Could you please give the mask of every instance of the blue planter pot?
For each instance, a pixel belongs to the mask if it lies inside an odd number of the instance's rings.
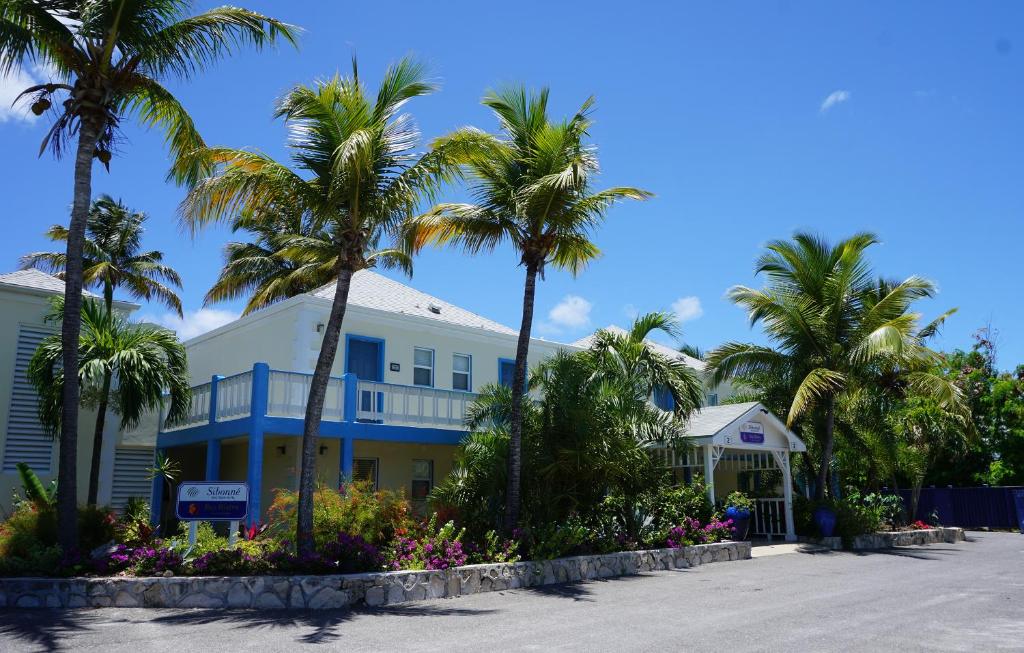
[[[751,514],[749,510],[741,509],[731,506],[726,508],[724,515],[726,519],[732,519],[733,538],[737,540],[745,540],[748,534],[749,524]]]
[[[837,519],[834,511],[826,507],[819,507],[813,513],[813,519],[822,537],[832,537],[835,529]]]

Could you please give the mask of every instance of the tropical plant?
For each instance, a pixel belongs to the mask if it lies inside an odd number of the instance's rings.
[[[632,187],[615,187],[593,192],[592,179],[599,169],[595,148],[586,143],[594,100],[590,97],[569,120],[552,121],[547,114],[548,89],[530,95],[524,87],[514,87],[486,94],[482,102],[494,112],[503,133],[496,137],[472,128],[463,128],[435,141],[434,147],[451,149],[471,181],[471,190],[477,203],[442,203],[409,223],[408,236],[414,250],[429,244],[457,244],[472,254],[493,249],[506,240],[513,246],[525,271],[522,317],[517,345],[512,386],[513,396],[521,398],[526,389],[527,361],[537,277],[543,277],[548,265],[577,274],[600,253],[589,237],[614,202],[624,199],[646,199],[652,194]],[[514,401],[511,408],[505,523],[508,532],[519,522],[522,463],[522,402]]]
[[[919,314],[908,312],[915,300],[934,296],[934,284],[916,275],[899,282],[873,278],[864,251],[878,240],[873,234],[860,233],[833,245],[809,233],[797,233],[791,241],[773,240],[757,263],[756,273],[766,275],[768,283],[762,290],[737,285],[728,291],[731,299],[748,311],[752,325],[760,323],[775,347],[728,341],[707,356],[715,383],[731,378],[769,381],[769,388],[787,397],[786,420],[790,427],[805,419],[815,427],[819,455],[814,496],[823,499],[833,455],[838,403],[867,387],[881,388],[898,397],[909,389],[934,399],[951,410],[961,404],[960,391],[932,369],[940,357],[922,343],[943,321],[949,312],[922,329],[918,327]]]
[[[295,43],[296,28],[246,9],[224,7],[189,16],[192,3],[187,0],[0,0],[0,75],[31,63],[53,71],[51,82],[26,88],[19,97],[31,100],[33,113],[40,115],[52,108],[56,117],[41,146],[40,153],[49,148],[59,157],[75,138],[74,190],[65,264],[65,314],[62,321],[63,365],[68,380],[63,387],[58,506],[61,542],[66,551],[76,548],[78,380],[78,349],[83,279],[83,250],[91,192],[93,158],[109,167],[121,121],[134,116],[144,125],[164,129],[171,151],[176,157],[203,144],[189,115],[177,100],[159,81],[165,78],[188,79],[243,46],[261,47],[281,39]],[[180,181],[194,179],[199,172],[176,164],[170,175]]]
[[[163,253],[159,251],[140,252],[141,239],[148,216],[144,213],[134,211],[107,195],[103,195],[92,203],[89,213],[84,241],[83,278],[84,285],[100,288],[107,313],[113,312],[114,289],[124,289],[133,297],[146,300],[157,299],[181,316],[181,302],[172,288],[181,288],[181,280],[176,271],[163,263]],[[34,252],[21,258],[23,268],[32,267],[40,268],[63,278],[67,257],[66,252]],[[100,453],[95,447],[101,442],[106,415],[102,409],[96,416],[88,499],[90,505],[95,504]],[[100,382],[99,395],[91,403],[100,406],[108,405],[114,369],[109,366]],[[69,231],[61,225],[53,225],[45,234],[53,241],[67,241]]]
[[[608,497],[616,497],[615,519],[622,523],[632,523],[631,514],[648,492],[670,481],[649,454],[649,444],[678,445],[687,408],[696,397],[687,389],[692,382],[691,371],[659,359],[656,352],[637,353],[635,341],[604,332],[589,351],[560,353],[537,365],[531,374],[530,386],[541,398],[536,402],[523,402],[523,523],[541,530],[577,514],[592,520],[609,513]],[[510,435],[509,415],[515,398],[508,387],[486,386],[467,414],[470,433],[459,448],[453,472],[435,488],[431,496],[434,507],[453,508],[461,523],[470,528],[475,541],[487,530],[504,522]],[[678,412],[661,411],[649,401],[652,388],[660,384],[680,390]]]
[[[274,116],[284,119],[289,128],[293,162],[303,175],[259,152],[212,147],[197,153],[199,167],[213,166],[214,172],[196,184],[181,207],[183,218],[193,229],[221,219],[279,220],[275,207],[285,207],[309,226],[275,240],[274,248],[284,257],[305,266],[303,274],[315,279],[337,278],[330,314],[311,381],[304,422],[296,541],[302,553],[313,551],[313,499],[317,442],[329,374],[335,359],[352,276],[358,270],[376,267],[411,270],[411,257],[399,247],[381,247],[386,240],[397,237],[402,221],[414,214],[422,198],[431,196],[446,178],[445,147],[419,159],[413,152],[420,138],[410,115],[399,112],[409,99],[431,93],[436,87],[427,80],[424,66],[405,58],[386,71],[374,100],[359,78],[355,60],[351,77],[336,76],[309,86],[297,85],[279,101]],[[308,287],[286,284],[288,292]],[[253,297],[257,305],[265,302],[263,294]]]
[[[108,310],[96,300],[86,300],[82,306],[83,327],[80,334],[78,366],[82,403],[96,408],[98,414],[94,432],[87,501],[90,506],[97,503],[100,464],[106,413],[109,405],[119,415],[121,429],[135,428],[145,413],[162,411],[165,391],[169,393],[168,419],[184,418],[190,408],[191,397],[185,349],[173,331],[150,323],[132,323],[122,314]],[[51,433],[63,438],[61,414],[65,376],[60,364],[62,357],[62,342],[60,334],[45,338],[29,362],[28,377],[39,395],[39,413],[42,424]],[[49,318],[56,321],[63,313],[63,298],[56,297]],[[115,377],[118,381],[114,388],[110,383]]]
[[[24,499],[38,508],[53,508],[56,500],[56,481],[51,482],[50,487],[46,487],[36,473],[25,462],[19,462],[15,465],[21,481]]]
[[[83,285],[101,290],[106,310],[113,311],[113,298],[115,290],[125,290],[134,298],[147,300],[156,299],[181,316],[181,303],[173,288],[181,289],[181,278],[174,269],[163,263],[163,252],[157,251],[141,252],[141,240],[148,217],[145,213],[134,211],[107,195],[102,195],[90,206],[83,245]],[[67,256],[66,252],[33,252],[21,258],[22,268],[35,267],[64,278]],[[60,225],[54,225],[44,234],[52,241],[65,243],[68,239],[68,229]]]

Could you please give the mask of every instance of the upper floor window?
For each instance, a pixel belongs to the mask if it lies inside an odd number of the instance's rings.
[[[506,387],[512,387],[515,369],[515,361],[507,359],[499,359],[499,384]]]
[[[662,386],[657,386],[653,392],[653,403],[659,408],[666,411],[670,411],[674,409],[674,400],[669,388]]]
[[[706,397],[706,406],[717,406],[719,402],[718,393],[709,393]]]
[[[454,390],[467,391],[471,391],[471,356],[457,353],[453,355],[453,366],[452,387]]]
[[[414,385],[432,387],[434,384],[434,351],[431,349],[416,347],[414,351],[413,381]]]

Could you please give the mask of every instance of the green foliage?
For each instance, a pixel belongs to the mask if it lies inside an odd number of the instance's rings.
[[[596,547],[602,553],[607,541],[599,539],[595,541],[592,531],[586,527],[578,517],[573,516],[560,523],[549,523],[531,530],[527,534],[527,538],[530,560],[549,560],[562,557],[590,552]]]
[[[189,555],[190,558],[195,558],[203,554],[217,551],[227,548],[228,538],[218,534],[210,522],[202,521],[197,523],[196,543]],[[183,521],[179,523],[178,531],[173,541],[176,547],[183,549],[188,546],[190,527],[190,522]]]
[[[694,387],[700,389],[691,372],[647,347],[644,341],[652,328],[674,330],[674,323],[664,315],[641,316],[627,334],[600,332],[592,349],[582,352],[560,353],[544,361],[531,372],[530,386],[542,399],[523,402],[522,499],[525,524],[540,532],[575,515],[599,530],[623,532],[633,541],[639,540],[646,513],[654,510],[658,495],[671,481],[649,454],[649,444],[678,444],[683,422],[694,402]],[[471,432],[460,447],[452,474],[437,485],[430,498],[435,509],[453,510],[460,523],[469,527],[474,541],[503,522],[509,441],[508,422],[513,399],[508,388],[486,386],[467,415]],[[669,388],[678,401],[673,412],[660,411],[648,399],[657,387]]]
[[[752,512],[754,508],[754,501],[748,497],[743,492],[735,491],[728,495],[723,505],[726,507],[732,507],[741,510]]]
[[[467,558],[462,545],[465,529],[456,527],[454,521],[448,521],[441,527],[437,528],[437,515],[435,512],[413,537],[398,534],[386,558],[391,561],[390,567],[395,570],[445,569],[465,564]]]
[[[471,564],[494,563],[508,563],[517,562],[521,559],[520,542],[514,538],[503,538],[496,530],[489,530],[484,535],[480,544],[467,546],[468,558],[467,562]]]
[[[117,541],[132,547],[151,544],[158,530],[150,524],[150,505],[145,499],[134,497],[128,499],[122,514],[118,519],[114,528]]]
[[[23,492],[26,500],[32,503],[39,509],[55,505],[56,493],[56,479],[51,483],[50,487],[46,487],[39,478],[37,474],[24,462],[17,462],[16,466],[22,485]]]
[[[56,510],[50,504],[41,508],[30,502],[23,502],[15,506],[8,518],[0,526],[0,575],[34,574],[43,575],[53,575],[61,572],[61,561],[65,558],[57,545],[58,537]],[[115,516],[107,508],[81,507],[78,512],[78,527],[81,539],[81,551],[86,553],[113,540],[115,533]]]
[[[403,492],[388,490],[373,490],[371,482],[355,481],[345,485],[340,491],[321,485],[317,487],[314,496],[313,532],[315,544],[318,550],[335,541],[341,532],[359,536],[374,546],[384,546],[393,541],[397,533],[406,531],[411,526],[410,505]],[[297,514],[298,492],[278,489],[268,512],[268,534],[282,540],[288,540],[295,531]]]

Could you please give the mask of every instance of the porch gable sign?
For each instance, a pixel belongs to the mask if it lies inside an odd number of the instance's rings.
[[[740,438],[742,442],[750,444],[763,444],[765,440],[763,424],[756,422],[746,422],[740,426]]]

